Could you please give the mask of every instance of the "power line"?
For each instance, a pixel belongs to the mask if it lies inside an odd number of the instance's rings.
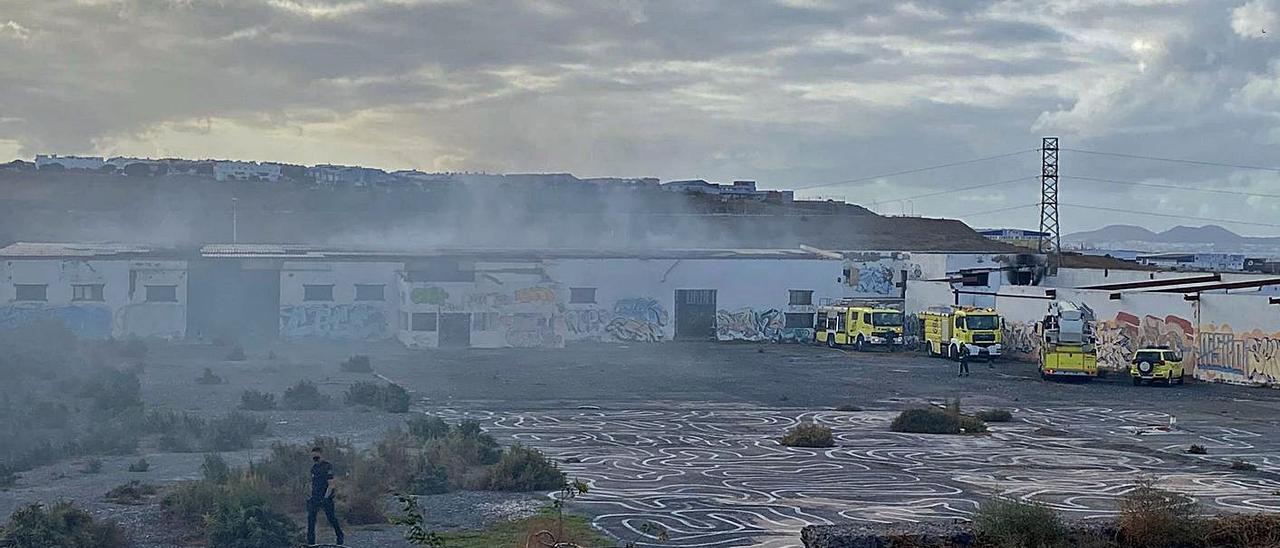
[[[1157,217],[1225,223],[1276,228],[1280,228],[1280,224],[1264,223],[1194,216],[1146,212],[1134,209],[1129,209],[1111,208],[1099,206],[1093,206],[1078,204],[1063,203],[1062,205],[1079,208],[1112,212],[1150,216]]]
[[[1276,172],[1280,172],[1280,167],[1259,166],[1206,161],[1177,158],[1159,157],[1134,154],[1094,151],[1070,148],[1063,147],[1061,150],[1085,154],[1147,160],[1207,166],[1224,167],[1258,170]]]
[[[1026,176],[1013,179],[963,187],[959,187],[946,190],[933,192],[905,197],[873,201],[866,205],[872,206],[887,203],[912,200],[942,195],[951,194],[963,191],[1002,185],[1034,179],[1036,179],[1040,176]]]
[[[1037,151],[1038,147],[1011,152],[966,160],[916,168],[847,180],[794,187],[792,190],[804,190],[823,187],[857,184],[884,178],[933,170],[970,164],[999,159]]]
[[[1026,204],[1001,208],[976,212],[955,215],[956,218],[978,216],[1003,212],[1031,207],[1037,207],[1041,205],[1038,201],[1037,203]]]
[[[1141,182],[1114,180],[1110,179],[1081,176],[1073,176],[1063,175],[1062,178],[1126,185],[1159,188],[1201,192],[1234,195],[1253,197],[1276,198],[1280,198],[1280,194],[1274,194],[1258,193],[1220,189],[1187,187],[1183,186]]]

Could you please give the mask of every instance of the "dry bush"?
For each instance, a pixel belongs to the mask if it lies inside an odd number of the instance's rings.
[[[814,423],[800,423],[787,431],[779,441],[782,445],[792,447],[818,448],[835,447],[835,442],[832,430],[828,427]]]
[[[995,422],[1010,422],[1013,418],[1011,412],[1005,409],[991,409],[987,410],[984,410],[974,413],[974,417],[988,423]]]
[[[1193,546],[1204,537],[1204,522],[1195,515],[1197,505],[1194,500],[1183,494],[1156,488],[1150,478],[1143,478],[1135,487],[1119,501],[1117,523],[1121,538],[1126,546],[1146,548],[1157,548],[1173,546]]]
[[[372,373],[373,369],[371,363],[370,357],[366,355],[354,355],[349,358],[340,364],[340,369],[345,372],[362,373]]]
[[[1216,517],[1210,521],[1205,539],[1206,543],[1212,546],[1247,548],[1269,548],[1280,546],[1280,514],[1236,514]]]

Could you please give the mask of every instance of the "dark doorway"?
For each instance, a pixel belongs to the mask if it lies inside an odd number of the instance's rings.
[[[714,339],[716,326],[716,290],[708,289],[675,290],[675,339],[697,340]]]
[[[271,262],[260,263],[230,259],[210,259],[189,262],[187,328],[187,337],[207,340],[222,339],[236,341],[269,340],[278,337],[280,326],[280,266]]]
[[[439,348],[463,348],[470,347],[471,313],[441,313],[439,320]]]

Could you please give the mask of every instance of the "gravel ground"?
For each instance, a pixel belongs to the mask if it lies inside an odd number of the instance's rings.
[[[153,345],[142,377],[144,398],[151,407],[216,415],[236,408],[241,390],[252,388],[278,394],[302,378],[312,380],[337,400],[349,384],[378,376],[341,372],[337,364],[354,353],[371,354],[376,372],[405,386],[413,394],[415,410],[458,409],[519,412],[574,409],[635,410],[666,401],[673,406],[713,404],[821,410],[849,403],[884,412],[951,397],[963,397],[967,407],[1073,407],[1081,413],[1102,413],[1109,409],[1147,410],[1176,417],[1179,425],[1202,425],[1245,431],[1260,439],[1280,439],[1273,413],[1280,401],[1280,392],[1192,382],[1180,387],[1133,387],[1123,378],[1083,383],[1040,382],[1033,365],[1007,362],[973,366],[973,377],[955,378],[951,363],[910,353],[851,353],[804,345],[684,343],[649,345],[579,345],[566,349],[412,351],[393,343],[363,344],[281,344],[247,348],[248,361],[224,361],[228,348],[193,344]],[[173,546],[177,540],[161,520],[157,504],[127,507],[101,502],[101,496],[111,488],[134,479],[163,486],[198,476],[202,455],[145,452],[152,469],[144,473],[127,473],[125,466],[139,457],[104,457],[101,474],[80,474],[81,460],[68,461],[24,473],[16,486],[0,493],[0,517],[31,501],[72,500],[99,515],[121,521],[141,547]],[[335,407],[325,412],[276,411],[257,413],[270,422],[270,435],[248,450],[223,455],[233,465],[258,457],[274,441],[304,442],[318,435],[336,436],[365,447],[389,428],[405,423],[405,416]],[[507,495],[491,493],[456,493],[423,500],[431,527],[461,529],[481,527],[505,516],[522,515],[534,509],[542,495]],[[387,526],[352,529],[351,546],[403,547],[399,532]],[[206,366],[226,380],[225,384],[204,387],[193,382]],[[1068,428],[1049,420],[1038,425],[1046,432]],[[1263,472],[1276,472],[1280,462],[1259,462]]]

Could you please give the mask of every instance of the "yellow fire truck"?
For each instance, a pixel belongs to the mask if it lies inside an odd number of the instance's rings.
[[[918,315],[921,323],[922,331],[922,340],[930,356],[940,356],[957,360],[962,352],[967,352],[969,356],[976,359],[985,358],[991,362],[1001,354],[1002,344],[1002,319],[994,309],[988,308],[958,307],[932,308]]]
[[[1076,377],[1088,380],[1098,376],[1098,369],[1094,336],[1092,330],[1094,318],[1090,309],[1068,301],[1054,301],[1050,303],[1046,317],[1037,324],[1037,330],[1041,338],[1039,373],[1044,380],[1053,377]]]
[[[903,343],[903,313],[899,310],[868,305],[861,305],[838,301],[835,305],[823,306],[818,309],[815,333],[815,341],[833,348],[838,346],[851,345],[859,352],[873,347],[885,347],[892,351],[898,350]]]

